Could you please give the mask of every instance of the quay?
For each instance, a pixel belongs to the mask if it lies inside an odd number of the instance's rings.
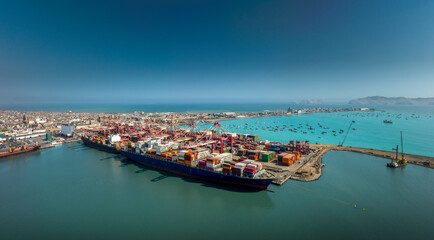
[[[276,185],[281,185],[290,179],[294,180],[307,182],[308,181],[314,181],[320,178],[322,174],[321,170],[323,166],[322,159],[323,155],[330,151],[348,151],[370,155],[388,159],[394,159],[396,153],[389,151],[371,149],[355,147],[333,145],[329,144],[311,144],[311,153],[307,155],[303,155],[299,161],[289,167],[285,166],[277,165],[276,161],[269,162],[263,164],[266,169],[273,172],[276,176],[276,178],[272,183]],[[413,164],[431,168],[434,168],[434,157],[423,156],[411,154],[404,154],[405,158],[409,164]]]

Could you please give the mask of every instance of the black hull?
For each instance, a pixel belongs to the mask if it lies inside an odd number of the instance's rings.
[[[118,154],[119,152],[116,148],[108,146],[107,146],[93,142],[85,138],[82,138],[83,144],[89,147],[104,151],[109,153],[113,153]]]
[[[120,151],[120,154],[135,162],[148,167],[172,173],[178,175],[200,180],[222,184],[235,186],[244,188],[260,190],[266,190],[269,185],[273,180],[275,178],[270,178],[260,179],[234,176],[194,167],[188,165],[170,161],[155,157],[147,155],[140,155],[132,152]]]

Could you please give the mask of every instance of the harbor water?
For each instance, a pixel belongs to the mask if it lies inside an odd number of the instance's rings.
[[[274,192],[246,192],[180,177],[139,166],[116,155],[103,152],[86,147],[80,143],[71,143],[34,153],[0,161],[0,239],[156,239],[268,239],[273,238],[322,239],[428,239],[434,235],[432,216],[434,212],[433,170],[425,167],[409,165],[401,169],[390,169],[385,167],[386,159],[347,152],[329,152],[324,157],[323,176],[317,181],[310,183],[290,181],[282,186],[269,186]]]
[[[407,153],[434,157],[434,114],[429,113],[418,113],[390,111],[380,112],[381,111],[367,112],[362,111],[360,112],[350,112],[320,113],[270,117],[256,118],[251,118],[223,121],[220,122],[225,130],[232,132],[255,134],[259,135],[261,139],[266,139],[271,141],[286,142],[293,140],[308,140],[312,143],[341,144],[347,134],[344,145],[349,146],[391,151],[396,145],[400,145],[400,132],[403,131],[404,145],[404,151]],[[383,123],[383,120],[392,120],[392,124]],[[205,129],[210,127],[211,124],[200,126]],[[288,130],[297,128],[296,132]],[[349,127],[352,121],[354,122],[349,129]],[[289,126],[284,129],[284,125]],[[401,152],[401,146],[399,148]]]

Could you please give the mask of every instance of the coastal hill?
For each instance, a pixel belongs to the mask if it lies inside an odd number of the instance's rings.
[[[432,98],[417,98],[395,97],[391,97],[375,96],[371,96],[369,97],[361,98],[349,101],[349,104],[371,104],[392,105],[434,105],[434,97]]]

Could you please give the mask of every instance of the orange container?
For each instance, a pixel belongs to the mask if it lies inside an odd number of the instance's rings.
[[[148,154],[155,154],[156,153],[156,149],[150,149],[145,152]]]

